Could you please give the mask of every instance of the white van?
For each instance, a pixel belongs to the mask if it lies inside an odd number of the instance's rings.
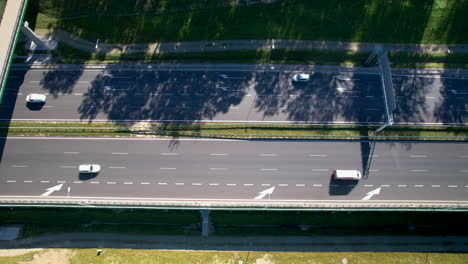
[[[357,180],[361,179],[361,172],[358,170],[334,170],[333,173],[333,179],[338,180]]]

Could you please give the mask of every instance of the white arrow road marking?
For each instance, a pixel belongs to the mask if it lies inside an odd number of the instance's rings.
[[[371,197],[375,195],[378,195],[380,193],[381,187],[378,188],[372,191],[367,193],[367,197],[366,195],[362,200],[370,200]]]
[[[62,188],[63,184],[59,184],[59,185],[54,186],[47,189],[46,190],[48,191],[40,195],[43,196],[49,196],[52,192],[57,191],[58,191]]]
[[[253,199],[260,199],[264,198],[267,194],[270,195],[272,194],[275,188],[275,186],[272,187],[263,191],[259,192],[259,195]]]

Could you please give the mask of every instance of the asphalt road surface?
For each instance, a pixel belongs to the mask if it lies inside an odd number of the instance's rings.
[[[374,200],[423,201],[466,201],[468,197],[468,144],[335,142],[267,141],[181,139],[131,139],[39,138],[19,138],[9,137],[6,142],[0,169],[0,196],[28,196],[37,197],[41,195],[80,197],[96,197],[188,199],[249,199],[294,200],[361,200],[374,190],[381,187],[380,193],[366,199]],[[358,182],[343,181],[339,182],[330,179],[333,169],[358,169],[364,172],[364,178]],[[96,162],[102,166],[101,172],[96,175],[78,174],[78,165]],[[61,190],[47,193],[47,188],[63,184]],[[269,197],[261,192],[273,187],[273,192]]]
[[[128,67],[124,65],[115,65],[102,69],[80,69],[76,67],[52,69],[12,69],[0,109],[0,119],[27,120],[83,120],[90,121],[115,120],[197,121],[278,122],[309,122],[366,123],[381,123],[385,121],[384,104],[379,75],[375,72],[356,69],[317,67],[313,70],[300,71],[310,73],[312,78],[309,83],[293,84],[290,77],[299,71],[290,68],[258,69],[240,66],[225,68],[218,66],[209,66],[201,68],[179,66],[161,67],[156,69]],[[439,74],[414,73],[403,70],[393,70],[393,79],[397,108],[394,114],[395,122],[403,123],[465,124],[468,119],[468,74],[461,72],[451,72]],[[28,93],[44,93],[48,95],[47,103],[40,109],[26,106],[25,99]]]

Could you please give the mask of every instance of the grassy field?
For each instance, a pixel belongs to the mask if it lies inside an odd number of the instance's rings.
[[[391,1],[373,0],[358,0],[354,1],[342,0],[280,0],[273,4],[241,5],[229,0],[176,0],[172,1],[162,0],[157,1],[113,0],[30,0],[26,19],[37,29],[62,29],[94,42],[98,38],[107,43],[140,43],[160,41],[176,41],[238,39],[272,39],[327,40],[346,41],[412,43],[468,43],[468,21],[465,16],[468,11],[468,0],[395,0]]]
[[[332,264],[343,263],[342,260],[346,258],[349,264],[372,264],[376,263],[383,264],[409,264],[420,263],[443,264],[463,264],[468,262],[468,255],[459,253],[418,253],[396,252],[280,252],[232,251],[175,251],[153,250],[121,249],[104,249],[98,257],[95,249],[44,249],[19,256],[5,257],[0,257],[0,262],[6,264],[16,264],[20,261],[29,261],[33,260],[33,256],[36,252],[41,257],[53,257],[67,263],[74,264],[87,264],[91,263],[98,264],[141,264],[145,263],[158,264],[184,264],[188,263],[199,264],[236,264],[240,263],[247,264],[291,264],[298,263],[321,264]]]
[[[131,137],[154,136],[187,137],[191,136],[202,137],[233,138],[299,138],[322,139],[344,139],[357,140],[361,139],[384,140],[445,140],[468,141],[468,128],[445,127],[388,127],[376,137],[372,133],[377,127],[342,125],[277,125],[233,124],[164,124],[152,123],[145,126],[135,126],[131,124],[117,123],[94,123],[66,122],[57,123],[41,122],[13,122],[9,124],[0,123],[0,135],[19,136],[91,136]]]

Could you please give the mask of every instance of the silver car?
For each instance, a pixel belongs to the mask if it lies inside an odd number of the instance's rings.
[[[301,73],[303,74],[295,74],[292,79],[294,83],[295,82],[308,82],[310,80],[310,76],[309,74],[305,74]]]

